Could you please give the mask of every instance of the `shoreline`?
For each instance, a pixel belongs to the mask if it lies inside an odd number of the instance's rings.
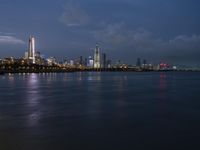
[[[143,70],[127,69],[121,69],[113,68],[111,69],[69,69],[63,70],[63,69],[47,70],[0,70],[0,75],[11,74],[18,74],[23,73],[21,74],[26,73],[24,74],[34,73],[38,74],[43,73],[69,73],[86,72],[133,72],[137,73],[146,72],[200,72],[200,70],[180,70],[182,69],[178,70]]]

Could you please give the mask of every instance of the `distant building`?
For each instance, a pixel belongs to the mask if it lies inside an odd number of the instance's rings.
[[[166,70],[170,69],[170,65],[166,63],[161,62],[159,65],[159,70]]]
[[[94,61],[90,55],[89,57],[88,66],[89,68],[93,68],[94,66]]]
[[[72,68],[75,64],[74,65],[74,60],[70,60],[70,65]]]
[[[102,55],[102,64],[101,68],[105,69],[106,67],[107,69],[107,64],[106,55],[104,52]]]
[[[84,65],[86,68],[88,65],[88,60],[89,59],[85,58]]]
[[[28,52],[25,52],[25,54],[24,58],[27,59],[29,58],[29,56]]]
[[[121,67],[123,63],[122,64],[121,60],[118,60],[115,65],[116,68],[121,68]]]
[[[31,63],[35,63],[35,38],[32,36],[30,36],[29,41],[29,46],[28,55],[28,59],[29,59]]]
[[[112,61],[111,60],[107,60],[107,67],[109,68],[113,67],[111,65]]]
[[[47,62],[49,66],[55,65],[56,63],[56,58],[55,57],[51,57],[47,59]]]
[[[144,69],[148,69],[149,67],[147,63],[146,59],[144,59],[142,65],[143,70]]]
[[[84,57],[80,56],[79,61],[79,65],[83,65],[83,58]]]
[[[101,67],[100,64],[100,51],[99,46],[97,43],[96,46],[94,54],[94,67],[95,69],[99,69]]]
[[[13,58],[15,57],[6,57],[8,58],[4,58],[3,61],[4,64],[14,64],[16,60],[16,59]]]
[[[173,66],[172,68],[173,70],[177,70],[177,66]]]
[[[147,65],[147,62],[145,58],[143,61],[143,64],[144,66]]]
[[[41,65],[45,65],[46,63],[44,57],[43,59],[40,52],[36,52],[35,55],[35,63]]]
[[[64,57],[63,64],[67,66],[68,64],[68,60],[69,59],[65,58]]]
[[[40,58],[41,56],[40,52],[36,52],[35,54],[35,58],[36,57]]]
[[[142,59],[138,58],[136,64],[137,67],[141,67],[141,60]]]

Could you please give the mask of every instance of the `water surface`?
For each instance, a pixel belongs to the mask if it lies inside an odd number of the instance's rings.
[[[200,148],[199,142],[200,136],[200,73],[188,72],[183,72],[137,73],[131,72],[127,73],[121,72],[107,72],[101,73],[95,72],[89,73],[72,73],[30,74],[20,74],[0,76],[0,149],[5,150],[9,149],[30,150],[36,150],[97,149],[181,149],[192,149],[192,147]]]

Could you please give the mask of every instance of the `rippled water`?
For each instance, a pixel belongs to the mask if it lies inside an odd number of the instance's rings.
[[[135,73],[131,72],[127,73],[115,73],[107,72],[101,73],[95,72],[91,73],[42,74],[20,74],[0,76],[0,150],[14,149],[23,150],[42,150],[103,149],[187,149],[194,147],[200,148],[199,140],[200,136],[200,73],[189,72],[147,73]]]

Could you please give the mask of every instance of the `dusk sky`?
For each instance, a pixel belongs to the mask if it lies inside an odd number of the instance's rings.
[[[151,63],[156,63],[160,61],[165,61],[174,64],[187,64],[200,65],[200,0],[33,0],[0,0],[0,57],[16,56],[17,57],[23,56],[28,47],[28,39],[30,34],[34,35],[36,39],[36,49],[46,56],[44,57],[55,56],[60,59],[64,57],[71,59],[81,56],[87,57],[92,54],[96,43],[99,43],[102,52],[107,53],[108,57],[115,60],[119,59],[125,62],[135,64],[137,57],[145,59]]]

